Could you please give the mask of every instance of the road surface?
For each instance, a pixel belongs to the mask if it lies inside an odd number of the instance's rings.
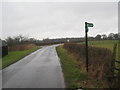
[[[55,49],[56,45],[51,45],[53,46],[47,46],[40,49],[27,56],[14,64],[4,69],[2,73],[3,77],[3,88],[63,88],[65,87],[64,82],[63,74],[62,71],[58,56]]]

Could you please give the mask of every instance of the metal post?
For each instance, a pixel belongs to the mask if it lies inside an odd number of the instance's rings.
[[[86,48],[86,70],[88,73],[88,46],[87,33],[88,31],[87,22],[85,22],[85,38],[86,46],[85,44]]]

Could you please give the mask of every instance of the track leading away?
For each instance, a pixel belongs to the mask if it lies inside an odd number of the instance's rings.
[[[3,81],[3,88],[64,88],[64,80],[63,75],[60,64],[59,59],[56,52],[55,47],[58,45],[53,45],[51,46],[47,46],[40,49],[27,56],[14,64],[6,68],[2,71]]]

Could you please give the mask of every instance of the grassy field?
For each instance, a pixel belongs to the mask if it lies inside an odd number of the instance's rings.
[[[16,62],[27,55],[34,51],[35,51],[41,47],[36,46],[38,47],[35,47],[28,50],[20,51],[12,51],[8,52],[8,55],[3,57],[2,60],[2,68],[4,68]],[[0,69],[1,69],[1,68],[0,67]]]
[[[120,40],[96,40],[92,41],[88,41],[89,44],[111,44],[120,43]],[[78,44],[85,44],[85,42],[81,42]]]

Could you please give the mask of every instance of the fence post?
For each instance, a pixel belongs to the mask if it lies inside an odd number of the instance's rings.
[[[113,49],[112,55],[113,53],[111,65],[111,71],[113,75],[114,73],[115,63],[114,59],[115,61],[116,54],[116,50],[117,44],[114,44]]]

